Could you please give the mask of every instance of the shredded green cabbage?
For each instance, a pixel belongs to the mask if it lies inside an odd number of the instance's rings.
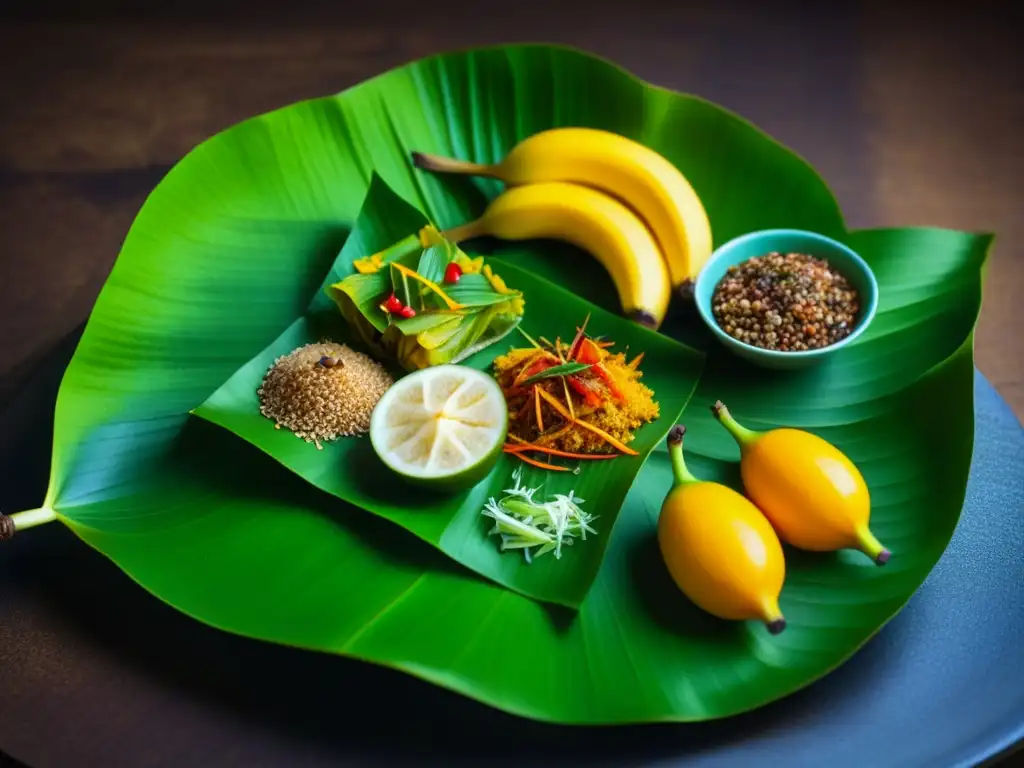
[[[563,546],[571,546],[575,538],[585,540],[588,533],[596,535],[596,531],[590,524],[596,517],[582,510],[580,506],[585,500],[578,497],[570,490],[568,495],[556,494],[544,503],[534,499],[540,488],[528,488],[522,485],[522,467],[518,467],[513,474],[514,487],[504,491],[504,495],[500,500],[490,497],[481,513],[496,522],[488,534],[501,536],[501,551],[520,549],[527,563],[531,563],[533,558],[552,552],[556,558],[561,559]]]

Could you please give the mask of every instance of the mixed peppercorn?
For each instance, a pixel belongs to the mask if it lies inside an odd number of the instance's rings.
[[[783,351],[801,351],[821,348],[836,343],[853,331],[859,310],[858,294],[845,277],[833,269],[826,260],[804,254],[772,252],[731,267],[716,287],[712,300],[712,312],[719,326],[731,337],[760,348]]]

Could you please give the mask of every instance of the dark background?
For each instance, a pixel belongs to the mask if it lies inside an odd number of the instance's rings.
[[[242,119],[301,99],[329,94],[412,59],[453,48],[505,42],[570,43],[614,60],[647,80],[707,97],[755,122],[814,164],[836,192],[851,227],[924,224],[997,232],[977,341],[977,365],[1019,415],[1024,414],[1024,351],[1019,311],[1024,307],[1024,86],[1019,26],[1008,3],[977,2],[946,7],[919,3],[786,3],[554,2],[287,2],[275,5],[212,2],[165,4],[156,10],[129,3],[90,3],[87,11],[61,14],[14,2],[0,10],[0,410],[13,401],[47,352],[85,318],[147,193],[182,155],[205,138]],[[124,608],[100,610],[85,591],[73,605],[36,601],[30,589],[0,625],[0,660],[5,645],[29,637],[38,654],[40,692],[25,701],[58,709],[92,689],[101,701],[105,675],[116,673],[102,658],[103,637],[87,648],[69,629],[96,613],[115,627]],[[90,562],[95,557],[50,530],[38,532],[55,556]],[[139,595],[137,608],[160,621],[165,610]],[[40,594],[55,575],[25,571],[23,578],[38,578]],[[198,630],[203,642],[224,643],[216,634]],[[113,584],[123,577],[100,569]],[[0,697],[7,694],[0,664]]]
[[[158,10],[96,0],[84,11],[47,21],[25,3],[6,6],[7,21],[0,21],[0,339],[0,403],[35,356],[76,325],[89,310],[139,205],[169,167],[198,142],[243,118],[306,98],[333,93],[393,66],[441,50],[500,42],[549,41],[573,44],[614,59],[645,79],[704,96],[742,114],[809,159],[832,185],[852,227],[927,224],[998,233],[978,338],[978,365],[1019,414],[1024,413],[1024,365],[1018,308],[1024,289],[1021,249],[1024,236],[1024,69],[1013,3],[806,3],[601,1],[524,0],[500,3],[387,1],[163,3]]]

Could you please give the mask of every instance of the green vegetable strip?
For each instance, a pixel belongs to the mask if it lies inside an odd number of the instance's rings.
[[[522,384],[526,385],[543,379],[574,374],[591,368],[593,364],[573,362],[568,362],[544,370],[527,378]]]

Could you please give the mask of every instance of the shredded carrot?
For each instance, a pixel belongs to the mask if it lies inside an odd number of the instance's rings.
[[[537,423],[537,427],[540,432],[544,432],[540,394],[541,388],[534,386],[534,395],[536,415]]]
[[[544,399],[546,399],[552,406],[562,417],[571,422],[575,421],[566,409],[554,397],[541,387],[537,387],[536,389]]]
[[[555,471],[572,471],[567,467],[559,466],[532,459],[517,452],[512,454],[522,461],[528,464],[544,469]]]
[[[575,413],[568,387],[566,377],[560,377],[563,388],[563,390],[571,419],[575,421]]]
[[[630,448],[623,443],[599,428],[581,420],[576,420],[576,424],[590,431],[603,439],[615,448],[628,455],[638,455],[638,452]]]
[[[539,445],[535,443],[528,443],[512,446],[508,445],[504,446],[504,452],[509,453],[516,453],[533,451],[552,455],[565,458],[584,460],[603,460],[616,458],[618,454],[585,454],[562,451],[561,450]]]
[[[569,348],[568,358],[575,359],[580,344],[585,336],[585,330],[590,318],[590,313],[588,313],[581,327],[577,328],[577,334]]]
[[[531,398],[527,397],[525,402],[518,412],[516,414],[514,421],[518,422],[525,418],[530,409],[532,405]]]
[[[638,452],[630,448],[606,432],[584,421],[580,420],[572,419],[572,423],[582,427],[593,433],[607,442],[615,448],[628,455],[638,455]],[[551,395],[541,388],[537,388],[541,395],[566,419],[570,419],[569,414],[559,402]]]
[[[539,436],[535,439],[534,444],[541,445],[545,445],[553,441],[558,439],[572,430],[572,423],[567,423],[566,425],[552,432]],[[521,441],[525,443],[527,441]]]
[[[511,408],[510,428],[504,450],[534,465],[564,471],[564,467],[550,467],[545,457],[558,456],[568,460],[603,459],[625,455],[638,456],[638,451],[629,447],[635,423],[651,422],[659,414],[650,389],[639,382],[642,353],[629,363],[629,345],[619,354],[610,350],[617,344],[602,335],[588,335],[589,314],[582,324],[575,324],[575,333],[568,343],[556,335],[554,339],[541,335],[543,346],[525,334],[533,349],[515,349],[495,360],[496,377]],[[587,371],[551,376],[553,366],[566,365],[568,369],[585,366]],[[526,460],[532,456],[545,461]]]

